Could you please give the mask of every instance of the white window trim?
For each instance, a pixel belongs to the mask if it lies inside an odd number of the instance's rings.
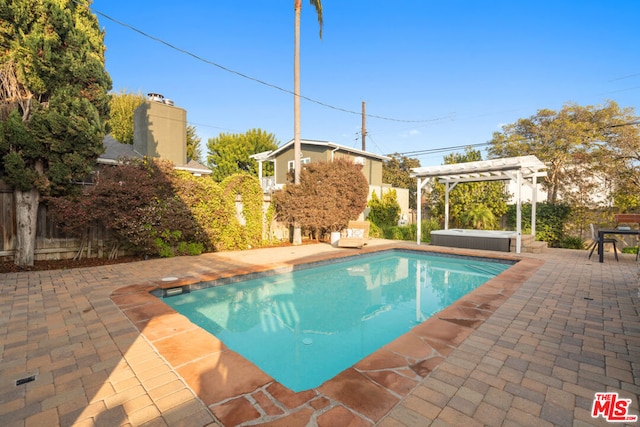
[[[294,164],[294,160],[289,160],[287,166],[288,171],[292,171],[295,169]],[[301,158],[300,161],[300,163],[301,165],[308,164],[311,162],[310,156],[305,158]]]

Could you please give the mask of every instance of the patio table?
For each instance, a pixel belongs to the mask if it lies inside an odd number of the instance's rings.
[[[602,263],[604,262],[604,235],[640,235],[640,230],[634,229],[620,229],[616,228],[614,229],[598,229],[598,246],[599,262]]]

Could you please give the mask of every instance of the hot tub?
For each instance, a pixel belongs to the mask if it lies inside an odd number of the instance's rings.
[[[431,232],[431,245],[463,248],[489,250],[506,252],[510,252],[511,239],[516,239],[516,234],[514,231],[492,230],[453,229],[452,229],[446,230],[435,230]]]

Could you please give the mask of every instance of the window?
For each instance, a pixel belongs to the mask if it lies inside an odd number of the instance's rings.
[[[301,165],[307,164],[311,162],[311,159],[308,157],[304,158],[301,158],[300,161]],[[294,170],[294,161],[292,160],[290,161],[288,161],[288,171],[290,172]]]

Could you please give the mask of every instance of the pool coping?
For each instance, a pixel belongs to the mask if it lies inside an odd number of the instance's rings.
[[[159,281],[123,287],[111,293],[111,299],[190,387],[224,426],[278,422],[287,424],[304,425],[313,418],[318,425],[370,425],[378,422],[419,385],[422,380],[480,325],[542,265],[544,261],[510,254],[394,243],[356,250],[348,250],[321,254],[285,264],[267,264],[208,272],[167,282]],[[229,349],[215,337],[192,323],[149,292],[160,288],[173,287],[274,270],[295,269],[297,265],[389,250],[398,249],[517,261],[513,266],[406,333],[314,389],[296,393],[279,384],[246,359]],[[197,346],[187,345],[197,341]]]

